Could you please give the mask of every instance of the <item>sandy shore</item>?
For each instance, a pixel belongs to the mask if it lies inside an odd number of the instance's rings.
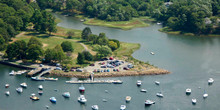
[[[95,73],[94,76],[95,78],[108,77],[116,77],[131,76],[136,76],[151,75],[156,75],[169,74],[170,72],[166,70],[155,68],[151,69],[150,69],[143,71],[132,71],[120,72],[100,73]],[[52,71],[50,75],[52,76],[67,77],[85,78],[89,78],[90,74],[91,73],[86,73],[72,72],[68,72],[56,71]]]

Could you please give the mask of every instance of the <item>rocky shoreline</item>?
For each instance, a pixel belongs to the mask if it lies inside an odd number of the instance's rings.
[[[117,77],[132,76],[136,76],[151,75],[158,75],[169,74],[170,72],[166,70],[156,68],[152,68],[154,69],[151,69],[143,71],[133,71],[119,72],[103,73],[95,73],[94,76],[95,78],[110,77]],[[52,71],[50,74],[50,76],[66,77],[84,78],[88,78],[90,77],[90,73],[86,73],[72,72],[64,72],[56,71]]]

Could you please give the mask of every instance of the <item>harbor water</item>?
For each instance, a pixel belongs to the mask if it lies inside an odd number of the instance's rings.
[[[103,79],[118,79],[123,81],[123,84],[85,84],[84,86],[86,89],[84,94],[88,101],[86,104],[80,104],[77,100],[80,94],[78,88],[82,85],[78,84],[67,84],[64,82],[72,78],[61,78],[57,81],[33,81],[29,78],[27,78],[23,75],[19,76],[10,76],[7,74],[13,70],[19,70],[19,69],[3,65],[0,65],[0,110],[42,110],[46,109],[46,105],[48,105],[50,110],[91,110],[91,105],[98,105],[101,110],[119,110],[121,105],[126,105],[128,110],[219,110],[220,92],[220,60],[219,62],[220,54],[220,37],[201,37],[193,36],[171,35],[157,31],[163,26],[152,23],[150,27],[138,28],[126,31],[118,29],[96,26],[89,26],[94,34],[98,34],[104,32],[109,38],[116,39],[124,42],[141,43],[141,48],[134,52],[133,56],[137,59],[147,62],[147,61],[156,66],[171,71],[171,74],[163,75],[138,76],[110,78],[100,78]],[[84,28],[89,25],[84,25],[78,18],[66,17],[62,15],[54,14],[58,18],[62,20],[58,25],[62,27],[82,30]],[[37,94],[38,90],[38,85],[44,85],[44,94],[41,96],[39,101],[32,101],[30,98],[31,93]],[[18,94],[15,89],[23,82],[26,82],[28,86],[21,94]],[[148,99],[156,101],[154,105],[147,107],[144,106],[144,101]],[[68,91],[71,95],[70,99],[65,99],[61,94]],[[58,103],[52,104],[49,100],[50,97],[56,97]],[[216,81],[210,87],[207,80],[211,77]],[[191,88],[192,91],[191,95],[186,96],[185,92],[186,88]],[[127,95],[133,97],[129,103],[124,102]],[[161,91],[165,98],[160,98],[156,96],[156,93]],[[136,80],[142,80],[143,84],[139,87],[136,86]],[[204,90],[210,95],[204,100],[203,98]],[[193,105],[191,101],[192,97],[197,99],[197,104]],[[3,93],[8,90],[10,91],[10,96],[7,96]],[[4,86],[7,82],[10,86],[7,90]],[[140,92],[141,89],[147,89],[147,93]],[[154,83],[156,80],[161,82],[159,86]],[[103,98],[107,100],[107,102],[103,102]],[[149,53],[154,51],[155,55]]]

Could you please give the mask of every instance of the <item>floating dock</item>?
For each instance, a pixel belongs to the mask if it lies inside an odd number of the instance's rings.
[[[66,83],[73,84],[121,84],[124,83],[120,80],[93,80],[95,81],[91,80],[81,80],[77,81],[66,81]]]

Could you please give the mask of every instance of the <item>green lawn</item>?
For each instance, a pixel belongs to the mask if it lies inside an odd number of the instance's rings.
[[[136,43],[129,43],[121,42],[120,48],[114,51],[113,54],[114,55],[120,58],[121,57],[126,56],[130,57],[131,55],[131,53],[132,55],[134,51],[139,49],[140,48],[140,44]]]

